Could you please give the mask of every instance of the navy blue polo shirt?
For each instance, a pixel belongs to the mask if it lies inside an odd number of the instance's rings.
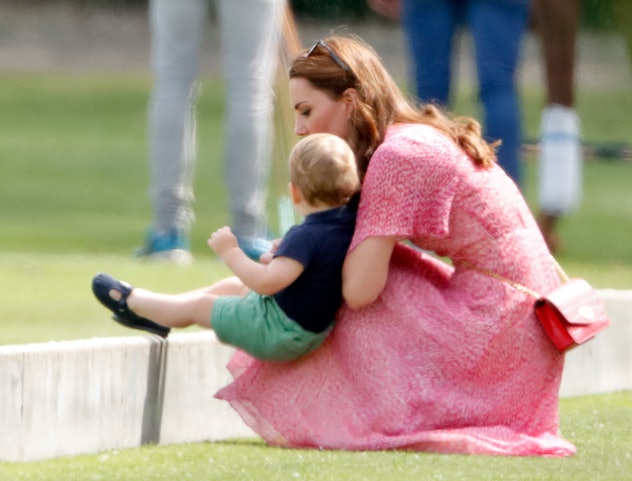
[[[349,206],[344,206],[308,215],[301,224],[292,227],[283,238],[274,257],[283,256],[296,260],[304,266],[304,271],[291,285],[274,295],[276,302],[286,315],[307,330],[318,333],[324,331],[334,321],[336,312],[342,304],[342,266],[354,232],[356,213],[356,208]]]

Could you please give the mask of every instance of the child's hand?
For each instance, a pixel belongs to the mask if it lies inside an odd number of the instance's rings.
[[[207,242],[210,248],[212,248],[221,258],[230,250],[238,246],[237,238],[233,234],[230,227],[225,226],[212,233]]]

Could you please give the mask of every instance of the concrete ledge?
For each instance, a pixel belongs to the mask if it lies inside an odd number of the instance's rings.
[[[172,333],[168,341],[148,336],[98,339],[0,347],[0,460],[17,462],[135,447],[148,443],[168,443],[196,442],[254,435],[227,403],[212,398],[215,392],[231,380],[225,366],[233,349],[217,342],[212,332]],[[562,397],[632,389],[632,291],[601,291],[613,325],[586,345],[569,352],[561,389]]]
[[[611,326],[602,332],[594,339],[583,345],[572,350],[567,353],[564,373],[560,393],[564,397],[593,394],[632,389],[632,311],[632,291],[601,290],[599,293],[606,305],[606,310],[612,322]]]
[[[213,440],[254,435],[227,403],[212,398],[217,389],[229,382],[230,377],[225,367],[232,350],[217,342],[211,332],[173,334],[168,342],[153,336],[112,338],[0,347],[0,461],[25,461],[138,446],[147,443],[174,443]]]

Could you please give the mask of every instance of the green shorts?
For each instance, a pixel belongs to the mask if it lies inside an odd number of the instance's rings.
[[[232,296],[221,297],[217,299],[212,310],[211,319],[211,325],[219,340],[236,347],[259,359],[269,361],[290,361],[298,358],[312,351],[321,345],[331,329],[331,327],[320,333],[316,333],[306,330],[296,322],[288,318],[271,296],[263,296],[251,291],[246,297]]]

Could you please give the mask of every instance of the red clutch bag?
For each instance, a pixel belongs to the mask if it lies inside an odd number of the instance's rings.
[[[547,295],[537,299],[534,306],[536,316],[547,334],[560,353],[566,351],[591,339],[611,323],[607,316],[603,302],[596,291],[584,279],[571,279]]]
[[[610,324],[610,320],[607,316],[604,303],[594,288],[586,281],[582,279],[570,279],[554,258],[558,272],[564,283],[547,295],[543,295],[521,284],[488,270],[478,268],[467,262],[462,263],[466,266],[508,284],[522,292],[535,298],[534,311],[544,330],[559,352],[564,352],[588,341]]]

